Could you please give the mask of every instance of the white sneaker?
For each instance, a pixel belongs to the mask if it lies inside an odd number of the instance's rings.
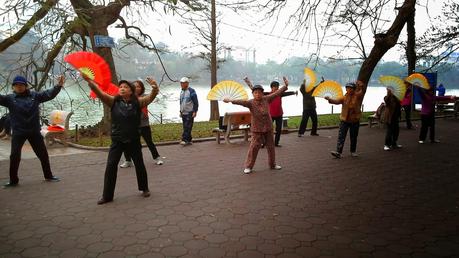
[[[186,142],[185,141],[181,141],[180,144],[181,145],[186,145]]]
[[[384,146],[384,151],[390,151],[391,149],[389,146],[385,145]]]
[[[393,147],[397,148],[401,148],[404,146],[400,144],[397,144]]]
[[[252,169],[250,168],[246,168],[242,171],[246,174],[248,174],[252,172]]]
[[[419,144],[424,144],[425,141],[419,140],[421,141],[418,141]]]
[[[120,163],[120,167],[123,168],[131,167],[133,165],[131,161],[124,161],[121,165]]]
[[[359,157],[359,154],[355,152],[351,152],[351,157]]]
[[[275,165],[272,169],[276,170],[280,170],[283,168],[279,165]]]
[[[159,157],[155,159],[154,160],[156,165],[160,165],[164,164],[164,161]]]

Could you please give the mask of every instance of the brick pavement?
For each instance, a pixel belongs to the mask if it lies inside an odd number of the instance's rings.
[[[52,169],[63,180],[58,183],[44,183],[38,159],[24,159],[20,168],[20,186],[13,189],[0,189],[0,257],[275,257],[459,257],[459,160],[459,120],[439,119],[437,123],[437,136],[443,141],[439,144],[417,144],[418,131],[401,129],[400,142],[405,148],[389,152],[383,152],[384,129],[361,127],[358,147],[361,157],[351,158],[347,152],[342,160],[332,160],[329,151],[335,148],[337,130],[319,130],[320,136],[299,138],[294,133],[282,136],[280,148],[276,148],[279,164],[285,167],[280,171],[268,170],[266,150],[261,150],[253,175],[242,175],[242,168],[248,144],[218,145],[214,142],[197,143],[189,147],[173,146],[159,146],[160,153],[167,158],[164,166],[153,165],[150,154],[144,149],[152,197],[140,198],[133,168],[119,170],[114,202],[101,206],[95,205],[102,191],[106,152],[96,152],[51,157]],[[4,160],[0,162],[0,179],[7,179],[8,161]],[[345,151],[350,147],[347,141]]]

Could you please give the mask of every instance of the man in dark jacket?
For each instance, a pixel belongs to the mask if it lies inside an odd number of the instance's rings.
[[[312,121],[312,127],[310,135],[313,136],[318,136],[317,132],[318,122],[317,116],[316,107],[315,97],[311,96],[314,90],[312,89],[308,91],[306,91],[305,83],[303,82],[300,87],[300,92],[302,93],[303,97],[303,110],[301,122],[298,133],[298,137],[303,137],[306,130],[307,125],[309,118],[310,117]]]
[[[10,163],[10,171],[9,169],[10,181],[3,187],[13,187],[18,185],[19,181],[18,174],[18,170],[21,158],[21,152],[24,142],[28,140],[33,150],[39,159],[42,167],[45,180],[51,182],[56,182],[60,179],[52,175],[48,153],[42,136],[40,132],[39,104],[50,100],[57,96],[64,84],[64,76],[59,76],[57,85],[51,89],[40,92],[30,91],[27,86],[27,80],[22,76],[16,76],[13,81],[12,85],[14,93],[5,95],[0,95],[0,105],[8,108],[10,115],[12,133]]]

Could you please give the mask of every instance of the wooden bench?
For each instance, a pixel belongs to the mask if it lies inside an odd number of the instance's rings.
[[[48,145],[54,144],[56,139],[58,139],[67,147],[67,142],[69,127],[69,122],[71,115],[72,117],[73,112],[68,112],[60,110],[53,110],[49,115],[49,121],[50,126],[42,126],[41,133],[45,140],[45,144]]]
[[[220,143],[220,137],[223,133],[226,143],[231,143],[230,138],[231,132],[236,131],[244,131],[244,141],[248,141],[248,134],[250,130],[251,116],[251,112],[228,112],[221,118],[221,122],[218,128],[214,128],[213,131],[216,135],[216,140],[219,145]]]

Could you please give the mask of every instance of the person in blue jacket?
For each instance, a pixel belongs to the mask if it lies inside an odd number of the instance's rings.
[[[193,125],[198,109],[199,103],[198,105],[198,100],[196,92],[193,88],[189,87],[189,80],[187,77],[183,77],[180,81],[181,88],[180,99],[180,115],[182,119],[183,125],[182,141],[179,143],[184,146],[192,144],[192,136],[191,134]]]
[[[13,94],[0,95],[0,105],[8,108],[9,110],[12,134],[11,143],[10,166],[9,172],[10,180],[4,187],[13,187],[19,184],[18,171],[21,158],[21,150],[26,140],[28,140],[34,152],[40,160],[45,180],[49,182],[56,182],[60,179],[55,177],[51,171],[49,157],[43,138],[40,132],[41,128],[40,124],[39,109],[39,105],[43,102],[51,100],[57,96],[64,84],[64,76],[59,76],[57,85],[50,89],[39,92],[29,90],[26,78],[22,76],[16,76],[12,82]]]
[[[446,90],[442,83],[440,83],[438,87],[437,86],[436,91],[438,91],[438,96],[445,96]]]

